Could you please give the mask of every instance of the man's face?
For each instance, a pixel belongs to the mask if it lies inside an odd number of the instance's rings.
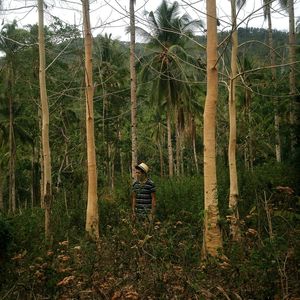
[[[145,177],[145,173],[138,169],[136,169],[136,176],[138,181],[140,181],[144,179]]]

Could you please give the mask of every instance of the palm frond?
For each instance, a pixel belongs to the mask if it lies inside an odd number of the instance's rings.
[[[153,37],[151,34],[152,33],[147,32],[146,30],[142,28],[137,26],[138,27],[135,27],[136,34],[142,38],[146,41],[149,41],[154,38]]]
[[[288,10],[288,0],[278,0],[278,1],[280,5],[283,9]]]

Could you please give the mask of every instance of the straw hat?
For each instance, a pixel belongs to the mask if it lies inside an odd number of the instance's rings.
[[[146,173],[146,175],[149,171],[149,167],[144,163],[141,163],[134,168],[136,168],[140,169]]]

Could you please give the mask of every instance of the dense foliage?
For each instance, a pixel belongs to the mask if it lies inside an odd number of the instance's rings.
[[[300,294],[299,276],[300,253],[299,224],[300,198],[291,190],[280,189],[279,184],[297,185],[291,168],[267,165],[256,169],[253,173],[245,172],[241,183],[241,197],[242,243],[232,243],[228,235],[229,231],[226,215],[227,176],[219,173],[221,201],[224,206],[221,225],[226,244],[225,249],[226,260],[222,261],[213,260],[207,265],[200,265],[202,228],[201,201],[203,196],[199,191],[200,176],[169,179],[154,178],[158,188],[158,205],[157,218],[152,222],[133,222],[130,217],[129,186],[123,181],[119,180],[112,198],[106,200],[103,194],[100,200],[101,241],[98,247],[85,238],[83,231],[85,206],[77,207],[66,206],[63,199],[57,200],[53,212],[55,234],[52,247],[43,243],[43,213],[41,209],[28,209],[13,218],[1,218],[2,230],[8,241],[5,265],[2,259],[0,296],[8,299],[25,298],[45,298],[68,299],[72,298],[95,299],[168,299],[174,297],[181,299],[193,298],[208,299],[212,298],[223,299],[227,297],[235,299],[269,299],[280,298],[284,295],[295,296]],[[270,237],[269,214],[274,237]]]
[[[157,23],[153,15],[148,42],[137,44],[138,94],[138,146],[139,158],[151,166],[151,173],[157,188],[157,212],[154,222],[133,221],[130,216],[131,166],[129,45],[107,35],[94,37],[93,61],[95,88],[95,131],[98,175],[101,241],[97,246],[85,237],[84,231],[86,202],[86,159],[83,42],[78,29],[63,23],[58,19],[45,29],[47,57],[47,85],[50,109],[50,140],[52,155],[53,199],[52,223],[53,241],[44,242],[44,218],[41,200],[40,133],[41,129],[39,99],[37,25],[19,29],[16,23],[3,25],[0,36],[1,64],[0,99],[0,298],[7,299],[289,299],[300,296],[299,273],[300,260],[299,133],[298,123],[291,129],[290,120],[290,100],[287,79],[289,68],[283,62],[287,54],[287,32],[273,31],[277,63],[283,65],[276,69],[277,81],[272,83],[268,60],[267,30],[252,28],[239,28],[239,70],[242,74],[237,87],[238,134],[237,139],[237,158],[239,185],[239,208],[242,239],[239,244],[230,240],[228,213],[229,184],[227,150],[228,144],[228,67],[230,63],[230,32],[220,32],[220,80],[217,123],[218,190],[221,228],[224,239],[224,251],[219,259],[212,259],[206,264],[201,263],[203,207],[202,140],[203,114],[205,95],[205,36],[195,37],[186,25],[198,24],[184,18],[173,24],[184,36],[164,31],[164,27],[171,24]],[[275,162],[274,110],[279,111],[282,163]],[[175,174],[174,178],[168,178],[168,129],[173,144]],[[14,189],[16,202],[15,209],[10,199]],[[167,128],[167,117],[171,119],[171,127]]]

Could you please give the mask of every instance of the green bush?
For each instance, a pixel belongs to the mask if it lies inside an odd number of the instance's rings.
[[[157,214],[158,218],[162,219],[189,220],[190,222],[195,221],[202,218],[201,217],[203,209],[203,178],[199,176],[200,177],[190,177],[158,178],[154,178],[155,183],[157,192]]]
[[[12,242],[12,237],[13,239],[12,233],[12,229],[9,223],[8,219],[7,219],[3,216],[0,213],[0,242],[1,240],[0,247],[0,259],[4,257],[9,247]]]

